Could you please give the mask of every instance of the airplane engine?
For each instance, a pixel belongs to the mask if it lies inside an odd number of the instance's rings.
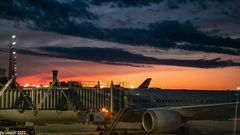
[[[181,126],[183,122],[180,114],[174,111],[168,110],[163,110],[157,109],[159,110],[149,110],[144,113],[142,119],[142,123],[143,127],[146,132],[155,132],[166,133],[173,132],[179,129]]]

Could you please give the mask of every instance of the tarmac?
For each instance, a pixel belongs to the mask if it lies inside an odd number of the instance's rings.
[[[91,135],[97,135],[100,133],[96,131],[97,126],[86,124],[81,124],[77,123],[75,124],[53,124],[39,125],[35,126],[36,134],[39,135]],[[213,121],[206,120],[202,121],[190,121],[183,125],[189,128],[189,135],[232,135],[233,133],[233,121]],[[146,135],[145,131],[141,129],[141,123],[131,123],[119,122],[116,128],[115,128],[118,134],[119,135],[121,135],[127,132],[128,134],[133,135]],[[238,121],[237,124],[237,132],[239,132],[235,135],[240,135],[240,121]],[[186,133],[178,134],[156,134],[150,134],[152,135],[182,135]]]

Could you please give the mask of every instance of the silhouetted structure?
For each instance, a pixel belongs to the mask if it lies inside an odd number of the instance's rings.
[[[0,68],[0,84],[6,84],[7,82],[7,78],[5,74],[6,73],[6,69],[4,69]]]

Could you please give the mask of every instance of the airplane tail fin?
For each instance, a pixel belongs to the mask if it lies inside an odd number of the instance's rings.
[[[137,88],[140,89],[147,89],[149,86],[152,78],[148,78]]]

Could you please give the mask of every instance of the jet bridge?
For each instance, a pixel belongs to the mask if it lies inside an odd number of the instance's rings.
[[[7,89],[5,86],[0,93],[0,109],[21,109],[27,110],[39,107],[37,108],[40,110],[87,110],[91,109],[93,110],[100,109],[104,107],[111,109],[111,93],[109,88],[100,88],[102,89],[94,88],[87,88],[69,89],[53,88],[50,90],[46,88],[34,88],[26,90],[23,90],[23,88],[13,89]],[[119,110],[123,105],[123,101],[124,92],[119,89],[113,89],[113,110]]]
[[[124,97],[127,91],[118,85],[114,85],[112,84],[110,88],[92,87],[70,87],[66,88],[60,87],[54,87],[54,81],[49,88],[31,88],[17,87],[16,89],[12,89],[8,87],[11,84],[12,80],[11,78],[5,86],[1,91],[0,100],[0,119],[5,120],[20,122],[27,122],[25,121],[36,123],[51,123],[58,122],[56,123],[67,122],[83,122],[81,123],[89,122],[93,124],[100,124],[104,125],[109,124],[111,119],[112,115],[116,116],[115,115],[124,108]],[[102,116],[106,116],[107,113],[108,121],[100,121]],[[103,112],[99,111],[104,108],[109,112]],[[94,118],[96,119],[90,119],[90,116]]]
[[[64,123],[79,122],[83,123],[88,122],[92,124],[103,125],[111,124],[115,125],[119,119],[119,115],[122,110],[125,106],[125,98],[128,92],[120,85],[125,83],[118,83],[117,85],[112,82],[108,86],[110,87],[101,87],[100,82],[94,83],[87,82],[87,87],[85,83],[72,82],[59,82],[57,78],[57,72],[55,69],[53,72],[53,81],[50,87],[30,87],[32,86],[23,87],[19,86],[15,87],[11,87],[11,83],[15,83],[14,76],[3,85],[0,91],[0,127],[4,126],[9,127],[7,125],[15,122],[19,122],[23,123],[25,122],[40,123]],[[113,116],[114,118],[114,124],[110,122]],[[95,84],[91,86],[89,84]],[[118,120],[116,121],[116,116]]]

